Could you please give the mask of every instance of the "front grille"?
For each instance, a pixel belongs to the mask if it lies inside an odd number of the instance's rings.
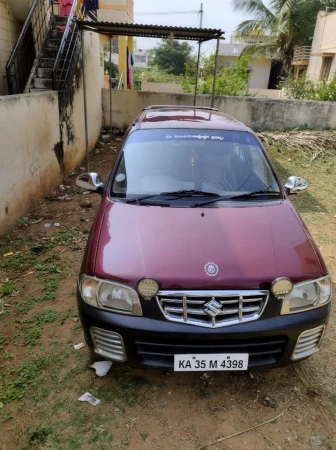
[[[282,356],[286,347],[287,341],[287,336],[273,336],[271,337],[237,339],[213,340],[187,340],[159,339],[140,338],[136,340],[137,352],[143,364],[152,366],[168,368],[173,368],[174,364],[174,354],[206,354],[229,353],[249,353],[249,368],[251,367],[276,363]]]
[[[105,357],[113,360],[122,361],[126,361],[126,356],[123,339],[121,335],[115,332],[109,331],[99,328],[95,327],[91,327],[90,330],[91,335],[94,345],[94,351],[99,354]]]
[[[160,308],[166,319],[170,321],[186,323],[191,325],[214,328],[222,327],[252,321],[258,319],[261,315],[266,306],[269,296],[269,291],[189,291],[185,292],[167,291],[160,291],[157,297],[157,301]]]

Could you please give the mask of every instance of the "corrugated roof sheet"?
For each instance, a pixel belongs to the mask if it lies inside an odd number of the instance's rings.
[[[173,33],[174,39],[181,40],[191,40],[204,42],[212,39],[223,38],[225,32],[219,29],[194,28],[152,25],[132,24],[109,22],[97,22],[87,21],[76,21],[80,28],[107,35],[116,35],[143,37],[154,38],[169,38]]]

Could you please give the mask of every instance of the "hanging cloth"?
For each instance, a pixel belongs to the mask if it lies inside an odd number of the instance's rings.
[[[70,14],[73,3],[74,0],[60,0],[59,13],[60,16],[69,16]]]
[[[134,58],[132,53],[127,49],[127,85],[128,89],[133,89],[133,72]]]

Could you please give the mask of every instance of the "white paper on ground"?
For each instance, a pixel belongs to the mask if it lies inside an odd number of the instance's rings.
[[[81,349],[81,348],[85,347],[85,344],[84,343],[80,343],[75,345],[74,344],[74,348],[77,350]]]
[[[89,367],[95,369],[97,375],[101,377],[105,376],[109,371],[111,369],[112,363],[113,362],[107,361],[98,361],[100,362],[96,362]]]
[[[83,402],[87,402],[93,405],[94,406],[98,405],[100,402],[100,400],[96,398],[91,394],[88,392],[85,393],[85,394],[81,396],[78,400]]]

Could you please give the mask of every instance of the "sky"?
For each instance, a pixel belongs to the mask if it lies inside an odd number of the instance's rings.
[[[195,27],[199,27],[200,23],[200,15],[195,12],[200,10],[201,0],[170,0],[166,2],[155,0],[134,0],[134,23]],[[238,24],[244,20],[251,18],[245,15],[241,12],[233,12],[231,5],[231,0],[203,0],[203,8],[204,12],[203,27],[221,29],[225,32],[226,42],[229,42],[231,33],[233,34]],[[136,38],[138,44],[138,48],[146,49],[154,47],[157,41],[153,39],[141,38]],[[159,12],[171,12],[173,11],[190,12],[186,14],[163,15],[153,14]],[[202,43],[202,53],[210,48],[215,46],[215,42]]]

